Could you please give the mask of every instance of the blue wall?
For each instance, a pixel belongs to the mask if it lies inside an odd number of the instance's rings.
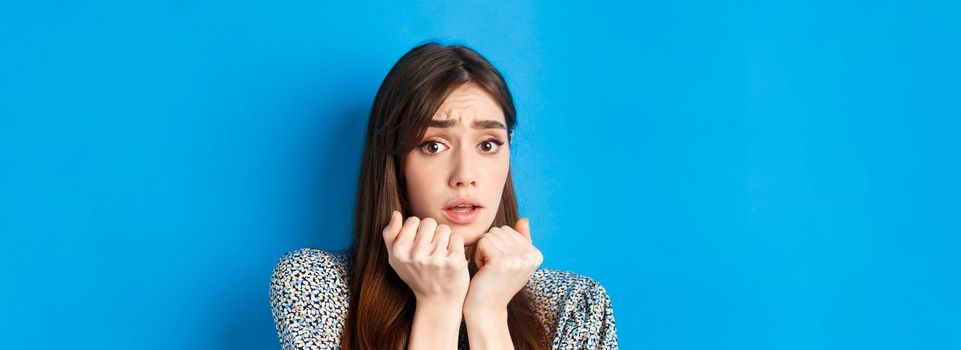
[[[584,273],[600,281],[612,296],[623,349],[961,349],[961,106],[961,9],[956,1],[675,2],[565,6],[534,2],[441,5],[433,2],[338,5],[316,1],[241,3],[232,1],[102,2],[2,0],[0,4],[0,257],[3,302],[0,348],[277,349],[267,296],[270,271],[282,253],[301,247],[340,248],[348,246],[348,227],[366,114],[382,77],[404,51],[430,38],[473,46],[504,72],[518,102],[519,120],[513,163],[523,213],[531,218],[535,242],[547,256],[544,266]]]

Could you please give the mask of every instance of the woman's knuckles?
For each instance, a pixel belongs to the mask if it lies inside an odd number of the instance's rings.
[[[390,260],[393,265],[397,265],[416,270],[434,270],[438,269],[457,270],[466,266],[466,261],[463,257],[453,256],[418,255],[410,256],[395,255]]]
[[[529,254],[531,254],[531,258],[533,261],[533,265],[540,266],[543,262],[544,258],[542,253],[538,250],[535,249],[534,251]]]
[[[414,217],[409,217],[404,223],[399,230],[400,234],[402,234],[406,232],[414,231],[418,228],[420,220],[418,218]]]
[[[420,222],[421,225],[434,226],[435,226],[436,228],[437,224],[436,220],[430,217],[423,218]]]
[[[539,266],[543,261],[543,255],[538,249],[533,249],[513,254],[491,254],[485,255],[488,260],[487,265],[494,269],[504,271],[523,270]]]

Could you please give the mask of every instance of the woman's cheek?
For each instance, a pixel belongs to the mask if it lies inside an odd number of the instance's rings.
[[[421,217],[426,216],[429,206],[427,199],[431,193],[429,186],[431,173],[427,171],[428,166],[415,157],[406,163],[405,172],[407,191],[414,215]]]

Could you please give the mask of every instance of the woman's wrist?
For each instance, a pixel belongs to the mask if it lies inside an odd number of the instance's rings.
[[[409,349],[455,349],[457,344],[462,317],[462,303],[444,300],[417,299],[410,339]]]
[[[463,311],[464,317],[472,316],[490,318],[494,316],[498,316],[502,314],[506,315],[507,306],[506,303],[480,302],[474,301],[472,302],[468,297],[463,306]]]
[[[502,321],[506,322],[507,318],[507,311],[506,307],[502,307],[498,308],[494,307],[483,308],[477,307],[472,308],[470,307],[465,307],[463,311],[463,315],[466,322],[470,322],[473,321],[478,323],[483,322],[498,322]]]
[[[443,298],[416,298],[415,307],[415,316],[418,315],[426,316],[432,323],[452,325],[459,328],[462,317],[462,313],[464,305],[462,300],[460,301]]]
[[[509,329],[507,323],[507,311],[506,306],[502,308],[473,308],[464,310],[464,318],[470,342],[471,349],[511,349],[513,345],[511,341]]]

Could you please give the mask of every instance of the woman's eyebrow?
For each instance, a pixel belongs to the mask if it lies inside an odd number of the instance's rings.
[[[472,127],[476,129],[507,129],[501,122],[494,120],[476,120],[472,122]],[[449,119],[445,120],[431,120],[428,127],[442,128],[446,128],[451,127],[457,123],[457,120],[453,119]]]

